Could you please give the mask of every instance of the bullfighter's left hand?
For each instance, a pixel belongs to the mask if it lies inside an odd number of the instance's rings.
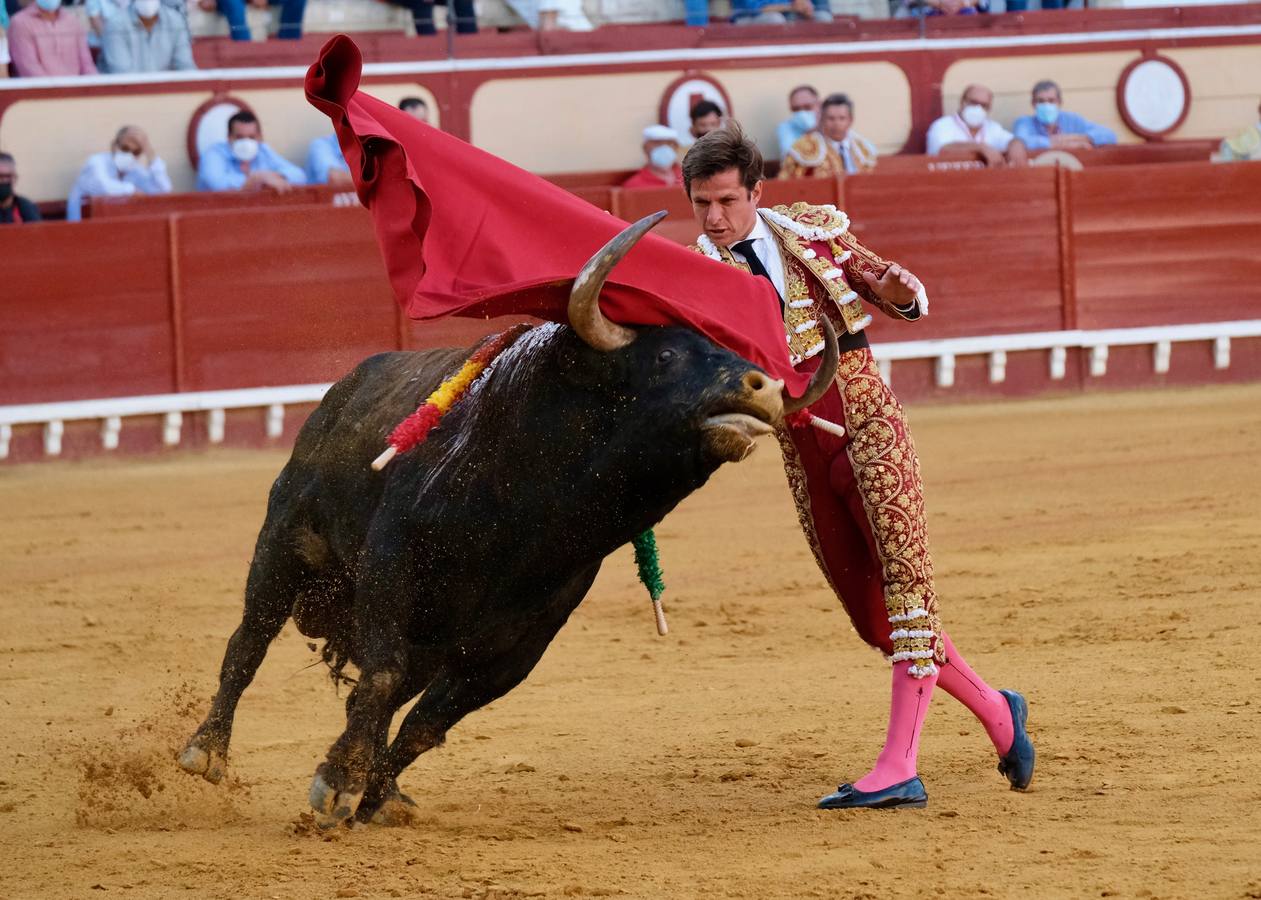
[[[879,279],[869,270],[864,270],[862,276],[872,291],[882,300],[896,307],[904,309],[914,304],[922,288],[921,282],[911,273],[896,263],[891,263]]]

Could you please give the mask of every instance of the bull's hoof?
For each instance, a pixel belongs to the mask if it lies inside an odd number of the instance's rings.
[[[203,778],[212,784],[219,784],[226,772],[227,763],[225,755],[213,750],[206,750],[191,741],[178,758],[178,762],[181,768],[190,774],[197,775]]]
[[[375,825],[389,827],[406,827],[418,824],[420,820],[420,811],[418,806],[410,797],[396,790],[388,796],[367,816],[367,820]],[[365,811],[361,809],[359,817],[363,819]]]
[[[317,824],[324,829],[334,827],[354,815],[359,806],[364,794],[364,787],[362,783],[348,785],[339,790],[332,785],[342,780],[336,777],[326,763],[320,765],[312,782],[309,793],[309,804],[317,815]]]

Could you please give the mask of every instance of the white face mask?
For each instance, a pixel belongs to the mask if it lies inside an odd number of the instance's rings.
[[[145,18],[152,18],[158,15],[161,0],[135,0],[134,7],[139,16]]]
[[[243,162],[251,162],[256,158],[259,152],[259,142],[250,138],[241,138],[231,142],[231,149],[234,157]]]
[[[988,114],[984,107],[977,104],[968,104],[961,110],[960,115],[964,122],[971,128],[975,129],[981,127],[987,120]]]
[[[651,164],[658,169],[666,169],[672,167],[677,159],[677,152],[673,147],[666,145],[659,145],[651,150],[649,157]]]
[[[113,162],[118,171],[124,174],[136,168],[138,161],[134,155],[128,152],[120,150],[117,150],[112,153]]]

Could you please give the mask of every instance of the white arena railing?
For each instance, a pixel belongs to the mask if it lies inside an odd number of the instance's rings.
[[[1048,378],[1053,381],[1065,379],[1068,349],[1083,349],[1089,352],[1089,376],[1098,378],[1106,374],[1110,346],[1151,346],[1153,373],[1169,372],[1173,343],[1211,341],[1215,369],[1224,370],[1230,367],[1231,338],[1261,337],[1261,319],[1225,322],[1100,330],[1072,330],[889,343],[873,346],[873,353],[886,380],[890,379],[895,361],[934,359],[936,386],[946,389],[954,385],[956,361],[961,356],[988,355],[990,383],[1002,383],[1006,377],[1007,355],[1013,352],[1048,351]],[[117,449],[124,417],[163,415],[162,442],[169,447],[180,444],[184,413],[207,413],[207,438],[212,445],[225,441],[227,409],[265,409],[266,435],[275,439],[283,433],[286,406],[318,403],[332,384],[303,385],[181,393],[20,405],[0,406],[0,459],[8,458],[13,426],[42,425],[45,456],[59,456],[66,421],[100,420],[102,448]]]

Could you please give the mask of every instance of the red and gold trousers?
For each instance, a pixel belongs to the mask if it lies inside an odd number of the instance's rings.
[[[842,353],[835,384],[808,412],[845,428],[845,439],[807,424],[782,427],[778,432],[788,479],[802,527],[821,570],[848,613],[858,636],[896,662],[911,660],[910,674],[917,677],[930,676],[945,659],[927,533],[920,467],[901,404],[886,385],[868,347]],[[808,361],[803,367],[817,366],[817,359]]]

